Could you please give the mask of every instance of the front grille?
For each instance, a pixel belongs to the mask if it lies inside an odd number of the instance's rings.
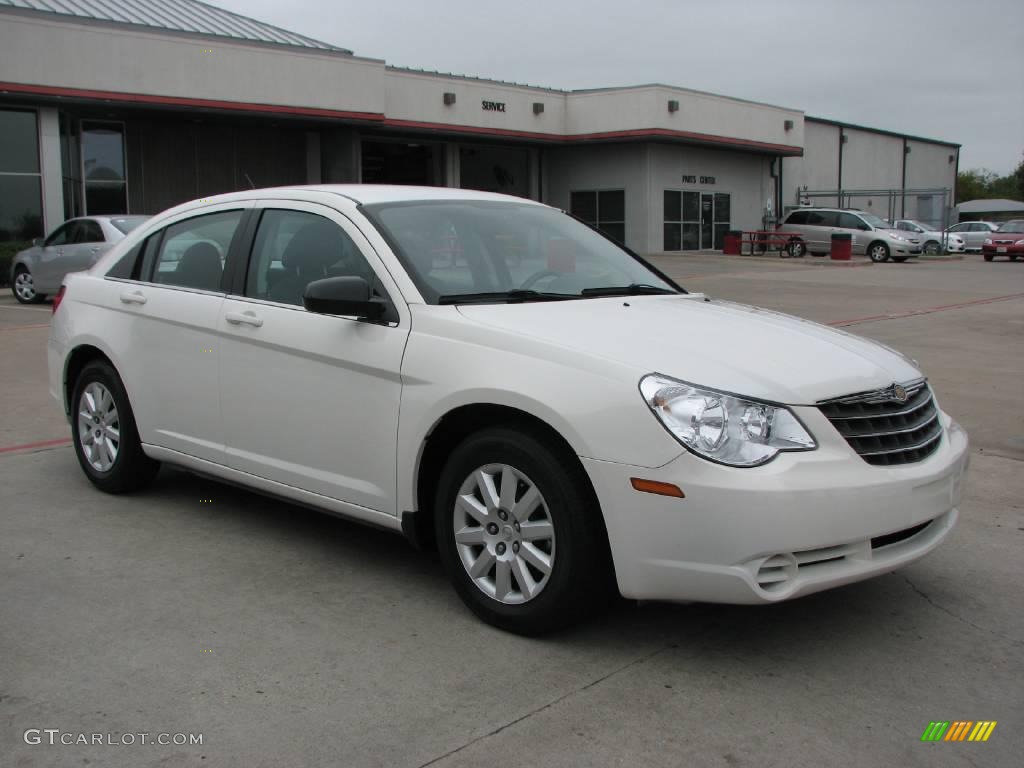
[[[819,408],[854,450],[869,464],[884,466],[902,465],[923,460],[938,448],[942,432],[939,416],[931,391],[924,378],[902,385],[908,395],[905,402],[896,401],[892,388],[856,394],[819,402]]]

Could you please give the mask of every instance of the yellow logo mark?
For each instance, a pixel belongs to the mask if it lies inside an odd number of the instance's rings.
[[[214,651],[211,649],[201,649],[201,653],[211,653]]]
[[[212,499],[200,499],[200,503],[212,503]]]

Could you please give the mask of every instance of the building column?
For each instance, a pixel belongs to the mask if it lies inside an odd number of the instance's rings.
[[[361,179],[361,146],[359,134],[353,129],[345,128],[341,129],[324,129],[320,135],[319,145],[320,165],[320,179],[322,183],[359,183]]]
[[[443,186],[454,188],[460,187],[461,183],[461,162],[460,145],[456,143],[448,142],[443,145]]]
[[[59,119],[58,109],[52,108],[41,108],[38,110],[42,193],[43,222],[44,234],[49,233],[64,221],[63,179],[61,153]]]
[[[306,131],[306,184],[318,184],[322,182],[320,133],[317,131]]]

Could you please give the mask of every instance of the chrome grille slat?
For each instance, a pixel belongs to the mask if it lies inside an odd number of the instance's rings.
[[[884,466],[899,465],[921,461],[937,449],[943,431],[931,391],[925,380],[920,379],[902,384],[908,396],[904,403],[894,400],[891,388],[853,394],[819,402],[818,407],[852,448],[869,464]]]

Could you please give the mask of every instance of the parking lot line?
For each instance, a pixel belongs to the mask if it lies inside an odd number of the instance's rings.
[[[37,324],[31,324],[14,326],[0,327],[0,331],[5,331],[22,330],[44,328],[49,327],[49,323],[41,323]]]
[[[1018,293],[1003,296],[981,299],[946,305],[941,305],[933,307],[858,318],[846,320],[829,322],[829,326],[846,326],[882,320],[898,319],[956,309],[988,304],[1005,301],[1024,298],[1024,293]]]
[[[71,438],[60,438],[4,447],[0,447],[0,454],[7,453],[68,445],[72,442]]]

